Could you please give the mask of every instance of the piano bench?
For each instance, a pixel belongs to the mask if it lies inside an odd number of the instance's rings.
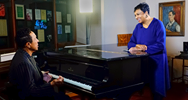
[[[72,92],[66,91],[66,93],[64,93],[70,97],[70,98],[73,97],[78,96],[78,94]]]
[[[2,91],[4,95],[7,95],[5,96],[9,98],[6,99],[11,100],[21,100],[18,95],[18,92],[16,92],[13,86],[10,82],[6,82],[4,83],[5,87],[3,91]]]
[[[19,90],[18,92],[17,86],[13,85],[9,82],[5,82],[5,87],[4,91],[3,91],[6,96],[7,94],[8,100],[23,100],[23,99],[20,98],[18,94]],[[28,97],[24,99],[25,100],[54,100],[54,98],[52,97]]]

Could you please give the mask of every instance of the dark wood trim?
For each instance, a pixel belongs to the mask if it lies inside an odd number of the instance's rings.
[[[16,51],[15,48],[9,48],[5,49],[0,49],[0,54],[13,52]]]
[[[74,17],[73,21],[74,19],[74,25],[73,28],[74,26],[74,30],[73,37],[74,35],[74,40],[73,40],[75,43],[75,45],[77,41],[77,37],[76,26],[76,2],[74,0],[74,5],[75,9],[73,11],[74,16],[73,14]]]
[[[13,40],[15,38],[16,34],[16,27],[15,14],[15,5],[14,0],[11,0],[11,5],[12,9],[11,7],[12,11],[12,24],[13,36]],[[14,48],[16,48],[16,45],[14,41],[13,49]]]
[[[73,41],[71,42],[65,42],[57,43],[57,47],[60,48],[64,48],[66,46],[71,46],[77,44]]]
[[[56,0],[53,0],[53,8],[54,22],[54,34],[53,32],[54,36],[54,41],[55,49],[57,50],[58,49],[57,42],[57,24],[56,19],[57,21],[56,16]]]
[[[6,61],[4,62],[0,62],[0,73],[4,73],[9,71],[9,69],[11,61]]]
[[[12,39],[13,39],[13,42],[16,34],[15,18],[15,7],[14,0],[11,0],[11,8],[12,20],[11,18],[12,22],[12,35],[13,33],[12,37],[9,38]],[[13,47],[10,48],[0,49],[0,54],[13,52],[16,51],[16,45],[14,41],[13,43]]]

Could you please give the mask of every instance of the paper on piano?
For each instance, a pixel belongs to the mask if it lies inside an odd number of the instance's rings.
[[[48,83],[52,78],[49,74],[45,73],[44,75],[43,73],[43,80],[47,82]]]
[[[66,46],[63,48],[68,48],[81,47],[90,46],[90,44],[88,45],[76,45]]]
[[[122,50],[125,52],[129,52],[129,50]]]
[[[2,62],[12,60],[13,56],[14,56],[15,52],[10,52],[12,53],[0,54],[0,62]]]

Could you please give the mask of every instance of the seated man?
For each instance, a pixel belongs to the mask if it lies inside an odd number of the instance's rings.
[[[49,80],[43,80],[47,73],[42,73],[41,71],[36,64],[36,63],[33,57],[32,56],[33,52],[37,51],[38,49],[38,44],[39,40],[36,37],[35,33],[28,28],[23,28],[18,31],[17,32],[15,39],[17,44],[18,49],[12,60],[10,68],[9,76],[10,80],[11,83],[16,86],[19,91],[18,93],[19,97],[20,98],[26,100],[30,99],[31,100],[43,100],[45,97],[45,100],[48,99],[53,100],[51,99],[58,100],[69,100],[71,99],[62,92],[55,92],[54,87],[57,87],[62,86],[63,82],[63,77],[61,76],[60,75],[58,79],[55,79],[49,82]]]

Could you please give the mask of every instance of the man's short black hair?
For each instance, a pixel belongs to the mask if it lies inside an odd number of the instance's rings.
[[[16,39],[17,47],[20,48],[24,48],[27,42],[33,43],[32,42],[32,37],[30,36],[31,30],[28,28],[22,28],[18,30],[16,34],[15,41]]]
[[[171,11],[174,16],[176,14],[174,10],[170,10],[169,13],[170,13]]]
[[[150,11],[149,5],[146,3],[144,2],[139,4],[134,8],[134,12],[139,9],[145,13],[147,11],[149,15],[149,9]]]

